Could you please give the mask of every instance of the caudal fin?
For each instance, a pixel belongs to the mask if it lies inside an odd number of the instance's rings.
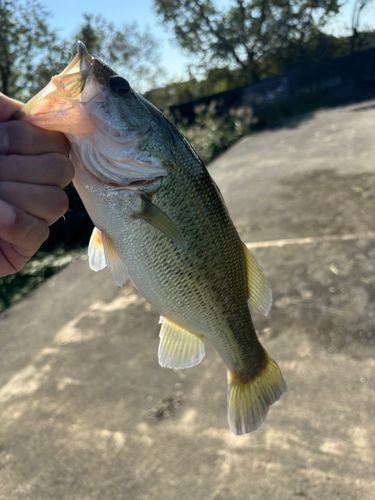
[[[237,381],[233,374],[228,369],[228,420],[229,426],[234,434],[239,435],[255,431],[264,421],[268,412],[270,405],[277,401],[287,389],[287,387],[277,363],[268,357],[267,353],[264,350],[266,357],[266,362],[261,372],[251,379],[245,382]]]

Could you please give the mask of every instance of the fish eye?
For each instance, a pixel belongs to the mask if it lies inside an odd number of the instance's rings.
[[[125,94],[130,91],[131,87],[127,80],[117,75],[111,77],[109,81],[110,86],[112,90]]]

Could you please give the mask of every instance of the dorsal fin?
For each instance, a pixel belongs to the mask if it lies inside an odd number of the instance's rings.
[[[205,354],[204,345],[202,341],[203,336],[199,336],[190,332],[168,319],[161,316],[159,322],[162,324],[159,336],[160,340],[158,353],[159,363],[163,368],[188,368],[201,362]]]
[[[268,281],[252,253],[247,248],[245,244],[243,244],[244,253],[245,255],[247,275],[248,297],[248,301],[254,306],[257,311],[266,316],[271,308],[272,302],[272,291]]]

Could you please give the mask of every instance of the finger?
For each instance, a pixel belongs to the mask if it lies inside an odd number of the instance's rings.
[[[0,199],[35,217],[44,221],[49,225],[53,224],[57,220],[68,210],[69,204],[68,198],[65,192],[61,189],[54,186],[43,186],[32,184],[26,184],[6,181],[0,183]]]
[[[0,238],[0,277],[4,277],[17,272],[21,270],[24,266],[30,259],[33,254],[29,256],[23,254],[19,252],[15,246]],[[37,251],[38,247],[34,253]]]
[[[31,184],[35,184],[55,186],[62,188],[68,185],[74,177],[74,168],[72,163],[67,156],[56,153],[47,153],[47,154],[31,156],[15,155],[0,155],[0,181],[10,181]]]
[[[14,113],[24,105],[20,102],[10,98],[6,96],[0,92],[0,122],[9,120]]]
[[[0,276],[4,276],[16,272],[21,269],[29,259],[39,248],[42,243],[48,238],[49,232],[47,224],[41,220],[32,216],[17,208],[0,200]]]
[[[13,154],[36,155],[53,152],[57,152],[68,156],[70,149],[69,143],[63,134],[53,131],[48,131],[34,126],[26,122],[18,121],[9,121],[0,123],[0,154]]]

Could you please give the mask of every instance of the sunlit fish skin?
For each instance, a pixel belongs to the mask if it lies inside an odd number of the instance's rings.
[[[248,306],[248,301],[262,313],[267,315],[273,298],[268,282],[255,259],[242,243],[229,215],[220,192],[196,153],[180,132],[152,105],[131,89],[127,81],[89,54],[82,42],[75,44],[70,64],[24,107],[17,116],[44,128],[64,132],[71,144],[71,157],[76,169],[74,183],[96,227],[89,243],[89,260],[91,268],[97,271],[108,265],[117,286],[123,286],[129,276],[142,295],[161,312],[159,363],[167,368],[187,368],[200,362],[204,355],[203,338],[207,338],[219,352],[228,370],[228,419],[231,430],[237,435],[253,431],[262,424],[269,408],[287,388],[277,364],[269,358],[256,336]]]

